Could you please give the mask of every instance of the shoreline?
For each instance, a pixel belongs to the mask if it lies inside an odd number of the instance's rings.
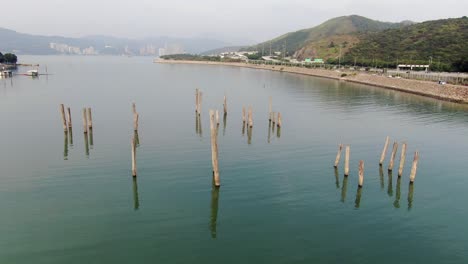
[[[299,74],[349,82],[373,86],[403,92],[429,97],[441,100],[464,104],[468,104],[468,88],[460,85],[453,85],[449,84],[441,85],[435,82],[424,81],[399,78],[391,78],[379,75],[363,74],[358,72],[317,69],[305,68],[277,65],[260,65],[241,63],[220,62],[200,61],[166,60],[156,60],[155,63],[170,64],[186,64],[209,65],[217,65],[239,67],[258,69]],[[348,75],[344,77],[340,77],[344,73]]]

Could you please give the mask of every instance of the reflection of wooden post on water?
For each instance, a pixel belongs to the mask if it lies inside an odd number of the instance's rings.
[[[68,134],[65,130],[64,132],[64,150],[63,157],[64,155],[64,160],[68,160]]]
[[[406,147],[407,147],[406,143],[403,143],[402,145],[402,149],[400,159],[400,161],[398,173],[398,177],[401,177],[403,172],[406,156]]]
[[[132,169],[132,176],[135,177],[137,176],[136,157],[135,140],[135,138],[132,138],[131,143],[131,151]]]
[[[334,166],[336,169],[338,165],[340,160],[342,150],[343,144],[340,144],[339,147],[339,149],[337,153],[334,165]]]
[[[393,195],[393,189],[392,180],[393,176],[392,175],[392,171],[388,171],[388,188],[387,192],[389,197],[392,197]]]
[[[227,122],[227,114],[224,114],[223,117],[223,136],[225,135]]]
[[[87,157],[88,155],[89,157],[89,149],[88,136],[86,131],[83,135],[84,135],[85,153]]]
[[[346,197],[347,188],[347,184],[348,178],[347,177],[343,177],[343,180],[341,194],[341,202],[343,202],[344,204]]]
[[[209,110],[210,119],[211,139],[212,158],[213,172],[215,186],[220,186],[219,172],[218,165],[218,152],[217,139],[217,135],[215,125],[215,118],[213,110]]]
[[[213,186],[211,194],[211,206],[210,225],[210,229],[212,238],[216,238],[217,231],[217,217],[218,213],[219,193],[219,188]]]
[[[398,147],[398,143],[396,142],[394,142],[391,155],[389,164],[388,171],[392,171],[393,170],[394,162],[396,155]]]
[[[89,134],[88,132],[89,136],[89,143],[92,149],[93,145],[93,129],[91,128],[89,128]]]
[[[417,169],[419,158],[419,153],[417,150],[414,155],[414,159],[412,165],[412,167],[410,175],[410,182],[413,183],[414,183],[415,177],[416,177]]]
[[[364,176],[364,162],[365,161],[361,160],[359,162],[359,173],[358,186],[361,188],[363,186]]]
[[[136,111],[136,106],[135,102],[132,102],[132,110],[133,114],[134,114],[138,113]]]
[[[69,142],[70,146],[73,146],[73,137],[72,128],[69,128],[69,132],[68,130],[69,136],[69,140],[70,138]]]
[[[60,104],[60,109],[59,107],[61,114],[63,126],[64,131],[67,131],[67,123],[65,115],[64,104]]]
[[[360,206],[361,197],[362,193],[362,188],[358,187],[356,195],[355,204],[355,208],[359,208]]]
[[[409,184],[408,197],[408,209],[409,211],[412,207],[413,200],[414,190],[414,184],[409,183],[411,184]]]
[[[336,187],[338,190],[340,186],[339,185],[339,175],[338,170],[336,167],[334,168],[335,180]]]
[[[200,115],[202,110],[201,105],[202,107],[202,93],[200,90],[198,93],[198,104],[197,108],[198,110],[198,114]]]
[[[344,175],[347,176],[349,175],[349,166],[350,150],[350,146],[346,146],[345,155],[345,162]]]
[[[401,177],[399,177],[397,178],[396,191],[396,195],[395,200],[393,204],[395,208],[400,208],[400,204],[399,202],[401,195]]]
[[[389,142],[389,138],[387,135],[385,143],[381,156],[379,164],[382,165],[385,159],[385,157],[387,150]]]
[[[87,133],[88,131],[87,119],[86,114],[86,108],[83,108],[82,113],[83,123],[83,127],[84,133]]]
[[[72,122],[71,113],[70,107],[67,107],[68,122],[68,126],[71,131],[72,126]]]
[[[133,192],[134,206],[134,210],[138,210],[139,208],[139,201],[138,192],[137,179],[135,176],[133,179]]]
[[[247,131],[248,143],[250,145],[252,141],[252,133],[253,127],[247,127]]]
[[[383,170],[382,166],[379,166],[379,174],[380,178],[381,190],[384,190],[384,177]]]

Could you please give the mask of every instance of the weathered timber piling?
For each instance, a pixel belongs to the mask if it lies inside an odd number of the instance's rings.
[[[277,127],[280,128],[281,128],[282,124],[281,118],[281,114],[282,113],[278,112],[277,123]]]
[[[137,176],[136,158],[135,138],[132,137],[131,142],[131,151],[132,169],[132,176],[135,177]]]
[[[401,177],[403,172],[406,156],[406,150],[407,144],[405,143],[402,144],[402,149],[400,157],[400,161],[398,173],[398,177]]]
[[[275,117],[275,112],[271,112],[271,119],[273,126],[274,126],[276,122],[275,118],[276,116]]]
[[[345,162],[344,175],[347,176],[349,175],[349,164],[350,150],[350,146],[346,146],[345,155]]]
[[[383,163],[385,159],[386,154],[389,142],[389,136],[387,136],[386,139],[385,143],[381,156],[379,164],[382,165],[383,165]]]
[[[271,121],[272,107],[272,98],[270,95],[269,100],[269,121]]]
[[[334,166],[336,169],[338,165],[340,160],[342,150],[343,146],[343,144],[340,144],[339,147],[339,149],[337,153],[334,165]]]
[[[396,142],[394,142],[391,155],[389,164],[388,171],[392,171],[393,169],[395,159],[398,147],[398,143]]]
[[[140,114],[136,113],[134,115],[134,131],[138,131],[139,119],[139,115]]]
[[[417,150],[414,155],[413,164],[412,162],[412,167],[410,175],[410,183],[414,183],[415,177],[416,177],[417,169],[419,158],[419,153]]]
[[[195,95],[195,112],[198,113],[199,99],[199,90],[197,87]]]
[[[137,113],[136,109],[136,105],[135,102],[132,102],[132,110],[133,114],[136,114]]]
[[[224,111],[224,115],[227,115],[227,100],[225,95],[224,97],[224,101],[223,105]]]
[[[67,107],[68,122],[68,126],[70,130],[72,128],[72,124],[71,111],[70,107]]]
[[[249,120],[249,127],[253,127],[253,121],[252,112],[252,108],[253,107],[249,106],[248,114]]]
[[[242,120],[245,125],[246,122],[246,111],[244,106],[243,105],[242,112]]]
[[[219,118],[219,113],[217,109],[215,112],[216,118],[216,123],[218,127],[220,123]]]
[[[364,176],[364,162],[365,161],[361,160],[359,162],[359,177],[358,182],[359,180],[358,186],[361,187],[363,186]]]
[[[86,108],[83,108],[82,112],[83,126],[84,133],[87,133],[88,131],[87,119],[86,114]]]
[[[213,172],[214,182],[215,186],[220,186],[219,172],[218,165],[218,153],[217,140],[217,136],[215,124],[215,119],[214,112],[215,111],[211,110],[209,111],[210,119],[211,140],[212,160]]]
[[[92,117],[91,108],[87,108],[88,124],[89,129],[92,129],[93,127]]]
[[[65,114],[64,105],[65,104],[60,104],[60,111],[62,119],[63,127],[64,131],[67,132],[67,123]]]

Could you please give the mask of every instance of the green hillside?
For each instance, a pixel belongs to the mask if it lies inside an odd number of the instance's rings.
[[[315,27],[285,34],[269,41],[250,47],[249,50],[261,50],[264,46],[265,50],[269,50],[271,43],[272,51],[282,51],[284,46],[288,54],[293,54],[297,51],[306,46],[308,43],[322,40],[333,36],[342,35],[350,35],[357,34],[360,32],[376,32],[391,28],[397,28],[402,26],[402,23],[391,23],[372,20],[361,16],[353,15],[349,16],[344,16],[331,19]]]
[[[385,30],[381,32],[365,34],[361,38],[360,42],[350,49],[344,56],[344,61],[351,64],[356,60],[358,64],[384,66],[400,64],[428,64],[432,61],[431,69],[436,70],[468,71],[468,17],[462,17],[462,18],[437,20],[420,23],[405,27]]]

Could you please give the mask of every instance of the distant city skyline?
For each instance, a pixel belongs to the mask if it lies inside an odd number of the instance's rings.
[[[8,2],[8,12],[2,12],[0,19],[0,26],[24,33],[46,35],[57,35],[69,37],[80,37],[90,35],[104,35],[129,38],[141,38],[159,36],[182,37],[202,37],[222,40],[234,44],[251,44],[269,39],[288,32],[315,26],[333,17],[356,14],[380,21],[397,22],[404,20],[411,20],[417,22],[436,19],[465,16],[468,9],[468,1],[450,0],[441,1],[407,0],[396,0],[389,2],[366,0],[317,1],[301,0],[280,1],[276,0],[239,0],[234,2],[222,0],[209,0],[187,1],[182,0],[162,1],[140,0],[96,0],[67,0],[63,1],[51,0],[17,0]]]

